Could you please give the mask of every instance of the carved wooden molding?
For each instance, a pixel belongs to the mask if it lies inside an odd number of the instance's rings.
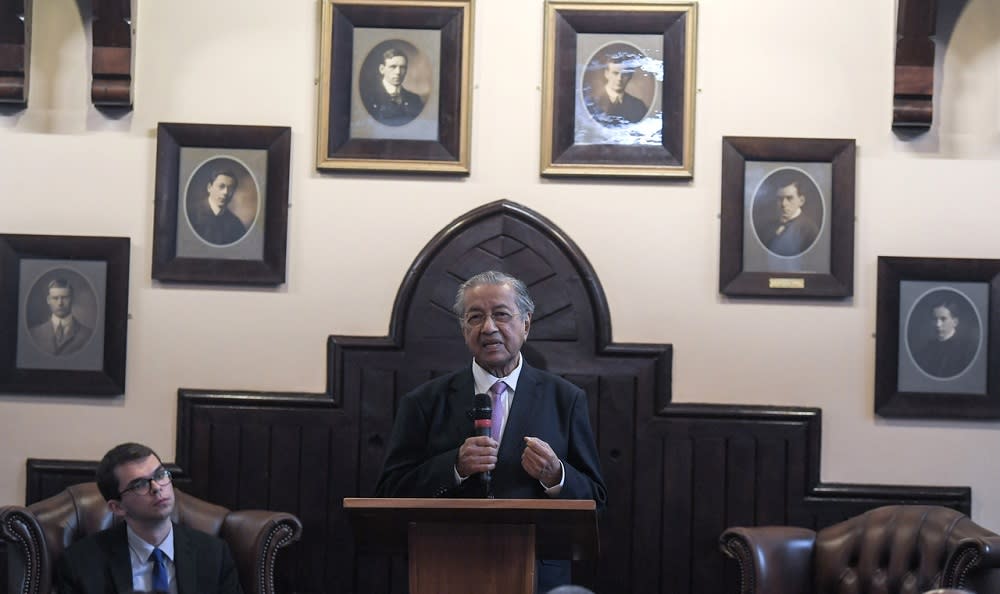
[[[893,126],[930,128],[933,117],[933,101],[935,46],[931,38],[935,33],[937,0],[899,0],[897,18],[897,36],[895,66]]]
[[[92,101],[96,107],[132,107],[132,47],[131,24],[131,0],[93,0],[93,10]]]
[[[28,95],[28,68],[30,48],[26,25],[25,0],[0,0],[0,103],[26,106]]]

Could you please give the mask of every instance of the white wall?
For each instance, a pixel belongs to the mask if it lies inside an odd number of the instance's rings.
[[[539,0],[479,0],[476,12],[472,174],[466,179],[318,174],[313,168],[319,9],[316,0],[138,0],[134,113],[114,121],[90,108],[88,34],[73,0],[35,0],[31,104],[22,112],[0,111],[0,233],[129,236],[132,240],[126,395],[111,399],[0,395],[0,502],[23,502],[26,457],[97,460],[114,442],[140,439],[173,460],[177,387],[321,392],[325,385],[325,339],[330,334],[385,335],[397,287],[415,255],[442,226],[479,205],[504,197],[524,204],[554,221],[577,242],[596,270],[608,296],[616,341],[673,343],[675,401],[820,406],[823,410],[823,481],[972,485],[975,519],[1000,531],[1000,477],[976,452],[993,452],[1000,443],[1000,423],[885,421],[873,416],[876,257],[882,255],[999,258],[994,232],[999,227],[998,96],[1000,8],[988,0],[940,4],[953,39],[937,53],[943,64],[933,131],[920,137],[900,140],[890,131],[895,21],[892,3],[863,0],[703,0],[699,7],[695,178],[687,182],[544,181],[538,177],[543,3]],[[855,298],[837,302],[729,301],[718,294],[721,136],[725,135],[855,138],[858,144]],[[293,130],[287,284],[274,290],[161,285],[150,281],[156,124],[160,122],[288,125]]]

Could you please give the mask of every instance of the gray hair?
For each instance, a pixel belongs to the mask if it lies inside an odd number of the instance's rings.
[[[456,293],[456,298],[452,308],[460,323],[465,314],[465,296],[468,290],[483,285],[510,285],[515,294],[515,303],[520,313],[529,317],[534,313],[535,305],[528,292],[526,285],[520,280],[503,272],[495,271],[486,271],[473,276],[460,285]]]

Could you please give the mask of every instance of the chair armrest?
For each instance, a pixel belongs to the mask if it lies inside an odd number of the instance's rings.
[[[278,551],[301,538],[302,525],[297,517],[289,513],[260,510],[240,510],[230,512],[226,517],[219,535],[229,544],[241,576],[253,576],[253,584],[242,584],[246,594],[273,594],[275,561]]]
[[[41,526],[35,516],[27,508],[19,506],[2,506],[0,510],[0,538],[7,543],[8,553],[8,578],[7,591],[13,594],[35,594],[52,591],[49,553]]]
[[[1000,536],[993,535],[963,538],[949,555],[942,572],[942,588],[972,588],[977,592],[989,592],[1000,591],[1000,571],[996,571],[1000,566]]]
[[[810,579],[812,564],[812,553],[816,535],[814,531],[803,528],[787,526],[762,526],[758,527],[735,527],[727,529],[720,537],[720,548],[728,556],[736,560],[740,570],[740,594],[799,594],[811,591]]]

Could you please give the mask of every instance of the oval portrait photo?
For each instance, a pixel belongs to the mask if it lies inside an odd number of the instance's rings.
[[[914,362],[921,371],[937,379],[946,379],[959,376],[970,367],[978,355],[981,347],[982,323],[975,306],[965,294],[952,288],[943,287],[927,292],[916,301],[910,311],[906,324],[906,345]]]
[[[32,341],[37,349],[45,354],[53,356],[66,356],[76,353],[90,342],[94,335],[97,318],[97,299],[93,288],[85,277],[70,269],[59,268],[46,272],[32,286],[27,297],[25,318]]]
[[[656,76],[651,70],[655,61],[651,60],[636,46],[621,41],[603,46],[587,61],[581,83],[580,93],[588,112],[596,122],[606,127],[621,127],[638,123],[648,115],[656,93]]]
[[[358,83],[360,95],[366,110],[376,121],[389,126],[402,126],[409,123],[419,116],[424,109],[429,94],[432,77],[430,62],[418,48],[408,41],[397,39],[390,39],[377,44],[366,56],[361,66]]]
[[[185,193],[185,211],[190,228],[202,241],[214,246],[230,245],[239,241],[248,233],[258,215],[259,191],[256,180],[247,167],[235,158],[222,156],[210,159],[198,166],[190,177]]]
[[[821,234],[827,209],[821,190],[811,176],[798,168],[781,168],[771,172],[761,183],[753,196],[751,220],[754,234],[765,250],[780,257],[798,257],[812,248]]]

